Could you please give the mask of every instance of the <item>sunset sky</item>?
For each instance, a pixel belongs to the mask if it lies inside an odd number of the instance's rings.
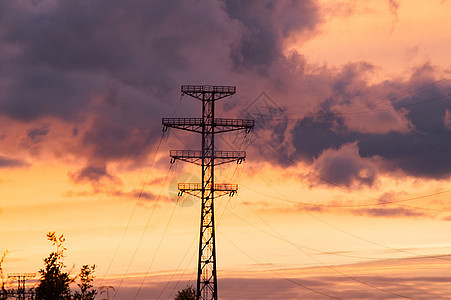
[[[250,133],[238,132],[217,136],[217,150],[247,150],[246,162],[217,167],[216,182],[239,183],[238,195],[216,199],[217,256],[219,299],[449,299],[451,288],[451,61],[451,0],[276,1],[90,1],[21,0],[0,2],[0,254],[8,250],[3,266],[4,273],[37,273],[52,248],[45,234],[51,230],[66,237],[66,265],[74,276],[83,264],[97,264],[95,287],[110,286],[109,299],[173,299],[177,291],[196,282],[200,205],[197,199],[177,197],[177,182],[200,180],[200,168],[183,162],[170,163],[169,149],[200,149],[200,136],[173,129],[162,132],[161,117],[200,117],[201,102],[180,93],[181,84],[237,86],[237,93],[216,103],[216,117],[256,119],[255,130]]]

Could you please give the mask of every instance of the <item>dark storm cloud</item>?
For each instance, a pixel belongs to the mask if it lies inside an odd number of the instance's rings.
[[[82,138],[82,143],[91,149],[91,153],[94,158],[107,160],[134,159],[141,158],[148,152],[154,141],[157,136],[162,134],[152,129],[146,128],[143,123],[141,128],[136,121],[137,128],[134,128],[125,122],[121,122],[121,120],[108,119],[103,117],[98,117],[93,124]]]
[[[2,63],[1,76],[7,80],[4,96],[0,99],[1,112],[17,119],[29,121],[41,116],[54,116],[69,120],[78,116],[85,111],[93,94],[100,94],[109,89],[112,83],[117,82],[121,85],[134,86],[146,91],[151,99],[151,88],[169,86],[166,82],[174,80],[166,74],[185,65],[186,58],[181,53],[186,45],[179,37],[182,33],[172,34],[164,23],[175,18],[177,2],[171,1],[142,3],[136,2],[128,2],[120,4],[109,1],[85,2],[63,1],[53,3],[43,1],[36,4],[9,4],[7,9],[9,13],[2,16],[0,21],[2,25],[1,46],[12,51],[1,56]],[[127,100],[132,104],[134,99],[130,96]]]
[[[32,123],[41,118],[56,118],[68,123],[72,131],[66,134],[80,142],[79,146],[67,148],[68,152],[82,157],[89,162],[87,167],[74,176],[74,181],[95,180],[109,175],[103,168],[111,161],[127,160],[132,161],[142,159],[161,134],[161,118],[173,111],[173,103],[179,96],[180,83],[207,83],[202,81],[217,76],[223,78],[226,68],[218,73],[214,66],[226,56],[236,26],[232,26],[218,2],[202,1],[196,4],[179,1],[126,2],[120,3],[108,1],[85,2],[69,1],[24,1],[22,2],[1,2],[0,23],[2,29],[0,35],[0,114],[23,122]],[[41,141],[45,135],[43,131],[32,129],[27,138],[33,141]],[[93,169],[91,165],[102,165]]]
[[[43,116],[53,116],[66,120],[74,119],[82,112],[82,108],[86,108],[89,101],[89,96],[86,92],[90,90],[93,91],[93,85],[91,76],[84,74],[60,71],[44,66],[30,66],[26,68],[21,66],[22,72],[15,71],[11,83],[6,88],[6,96],[2,97],[0,104],[0,108],[1,114],[9,116],[22,121],[30,121]]]
[[[113,161],[137,161],[143,158],[159,138],[161,130],[161,117],[169,115],[179,94],[179,84],[234,84],[236,75],[249,73],[251,78],[261,76],[260,67],[273,65],[278,61],[284,63],[282,52],[282,41],[292,33],[312,30],[320,20],[316,4],[312,1],[200,1],[196,2],[174,1],[129,2],[100,1],[91,2],[43,1],[2,2],[0,12],[0,64],[0,113],[19,121],[31,123],[43,118],[56,118],[68,123],[68,136],[80,144],[67,149],[69,153],[83,157],[88,166],[73,177],[76,181],[93,180],[109,175],[102,169],[94,169],[89,166],[106,166]],[[288,127],[283,124],[274,130],[273,137],[282,140]],[[198,109],[193,107],[185,112],[197,113]],[[276,72],[283,73],[283,67]]]
[[[404,82],[388,81],[372,87],[365,84],[358,88],[348,89],[357,73],[352,73],[347,76],[338,76],[336,82],[332,84],[334,96],[329,99],[324,99],[317,113],[309,115],[299,120],[293,130],[293,144],[297,150],[293,156],[311,163],[320,158],[323,152],[329,149],[337,150],[344,145],[354,142],[358,148],[357,157],[366,159],[377,158],[381,160],[381,168],[387,171],[401,170],[410,176],[439,179],[449,177],[451,173],[451,132],[446,124],[446,114],[451,108],[450,94],[451,88],[451,83],[447,81],[438,82],[434,77],[425,75],[424,69],[430,69],[430,66],[423,66],[414,73],[410,79]],[[355,128],[350,128],[348,120],[356,117],[368,118],[382,110],[392,110],[407,119],[411,128],[405,131],[395,130],[380,133],[365,132]],[[384,91],[385,100],[384,106],[390,104],[389,108],[379,105],[367,105],[359,109],[351,109],[348,114],[343,108],[355,99],[369,96],[368,90],[377,90]],[[345,180],[349,185],[350,181],[345,179],[347,172],[352,171],[353,164],[345,165],[338,171],[331,165],[327,168],[331,171],[321,173],[327,178],[333,178],[339,182]],[[376,127],[383,125],[383,119],[380,123],[370,125]],[[395,96],[404,94],[401,98]],[[340,175],[332,172],[342,172]],[[405,95],[406,90],[411,92]]]
[[[318,9],[315,3],[309,0],[299,1],[231,1],[225,0],[225,9],[230,18],[238,20],[244,27],[244,32],[238,44],[234,45],[231,54],[231,58],[236,68],[262,67],[270,65],[282,57],[282,39],[294,31],[301,32],[305,30],[313,29],[318,22]]]
[[[343,131],[343,120],[340,118],[333,115],[325,114],[319,112],[317,116],[308,116],[298,121],[293,131],[293,143],[296,147],[296,155],[302,159],[311,163],[316,158],[326,149],[338,149],[339,146],[349,141]]]
[[[367,122],[335,113],[344,108],[355,109],[356,101],[367,106],[378,96],[391,97],[399,95],[398,91],[415,89],[434,80],[430,66],[426,66],[404,82],[388,80],[372,87],[364,78],[376,68],[369,63],[351,63],[339,70],[325,67],[305,75],[306,60],[300,53],[284,54],[283,43],[294,33],[313,33],[323,17],[315,1],[155,1],[145,2],[139,1],[117,2],[105,1],[29,1],[0,3],[0,114],[28,124],[34,129],[40,126],[32,123],[55,118],[68,124],[67,136],[78,145],[68,146],[67,152],[86,161],[86,166],[107,166],[112,162],[124,161],[135,163],[146,157],[161,135],[161,117],[170,116],[179,97],[179,84],[246,84],[243,99],[252,99],[263,91],[267,91],[284,113],[290,114],[290,108],[304,106],[313,113],[303,116],[293,127],[285,116],[261,133],[256,130],[256,136],[271,140],[258,144],[269,151],[259,151],[260,158],[285,166],[299,159],[315,165],[321,176],[334,178],[345,185],[372,185],[375,181],[377,168],[388,170],[400,169],[412,176],[442,178],[451,175],[449,115],[451,108],[447,100],[424,101],[450,93],[447,82],[391,101],[392,111],[381,113]],[[324,151],[329,150],[339,151],[346,144],[355,144],[358,149],[354,158]],[[74,178],[97,181],[95,173],[82,170]],[[36,133],[25,138],[39,140],[41,148],[50,136]],[[199,106],[192,105],[183,111],[184,116],[197,115]],[[383,127],[384,122],[396,130],[361,130],[368,126]],[[377,166],[369,162],[374,157],[381,157],[381,163]],[[341,172],[335,173],[337,164],[346,165]],[[241,107],[246,107],[250,101],[240,101]],[[278,151],[278,155],[266,155],[273,150]],[[376,110],[380,108],[368,106],[366,110]]]
[[[62,1],[46,5],[47,1],[43,1],[32,9],[25,9],[19,5],[11,5],[12,13],[4,16],[7,31],[4,35],[5,41],[22,46],[23,52],[23,60],[29,64],[44,64],[60,70],[79,70],[119,72],[135,64],[147,54],[150,60],[154,51],[161,54],[161,49],[171,46],[163,43],[156,47],[145,49],[135,44],[140,38],[142,46],[154,38],[151,34],[161,27],[166,18],[180,5],[179,1],[166,1],[143,3],[133,1],[119,4],[109,1],[83,2],[73,1]],[[165,54],[174,59],[180,49],[175,48]],[[180,62],[176,59],[172,64]],[[146,66],[148,61],[143,61]]]

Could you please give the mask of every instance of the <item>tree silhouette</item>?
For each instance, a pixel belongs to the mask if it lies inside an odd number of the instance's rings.
[[[53,246],[56,246],[56,251],[52,252],[48,257],[44,259],[45,268],[38,271],[41,275],[40,282],[36,290],[36,300],[63,300],[70,299],[71,297],[69,285],[72,281],[70,278],[68,273],[63,271],[64,265],[62,261],[64,257],[64,251],[67,250],[63,245],[65,239],[63,235],[57,237],[54,232],[49,232],[47,235],[47,239],[53,243]]]
[[[97,295],[97,292],[93,287],[92,283],[94,279],[93,273],[94,273],[96,266],[94,265],[91,266],[87,265],[83,265],[80,273],[78,276],[80,279],[81,283],[77,284],[80,289],[80,292],[76,291],[74,294],[73,299],[76,300],[94,300],[96,295]]]
[[[196,290],[191,286],[187,286],[186,288],[178,292],[174,300],[195,300],[196,298]]]

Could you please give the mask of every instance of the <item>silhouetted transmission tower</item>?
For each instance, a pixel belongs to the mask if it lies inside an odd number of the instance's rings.
[[[27,299],[33,299],[33,293],[31,292],[26,292],[25,286],[26,280],[30,279],[35,277],[37,275],[34,273],[11,273],[13,274],[8,274],[8,278],[11,279],[16,279],[18,283],[18,287],[17,290],[12,292],[13,295],[16,296],[16,299],[21,300],[25,300],[28,295],[30,297]]]
[[[202,150],[170,150],[172,164],[176,159],[199,165],[202,170],[202,183],[178,183],[179,195],[185,193],[201,198],[201,214],[197,285],[197,299],[218,300],[216,262],[215,230],[214,213],[214,199],[227,194],[232,195],[237,192],[238,184],[223,183],[219,184],[215,183],[214,172],[215,165],[236,161],[239,163],[244,160],[246,156],[245,151],[215,151],[215,134],[245,129],[248,133],[254,126],[254,120],[215,118],[214,111],[215,101],[235,94],[237,87],[229,86],[182,85],[181,90],[182,94],[187,95],[202,101],[202,118],[163,118],[162,123],[165,130],[169,127],[200,133],[202,137]]]

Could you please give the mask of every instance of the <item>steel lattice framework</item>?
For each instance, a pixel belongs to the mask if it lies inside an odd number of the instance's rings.
[[[230,86],[188,85],[182,85],[181,90],[182,94],[187,95],[202,101],[202,118],[162,118],[163,129],[172,128],[201,133],[202,137],[202,150],[172,150],[170,154],[172,162],[179,160],[200,165],[202,170],[202,183],[178,183],[179,195],[185,193],[201,198],[201,214],[199,248],[197,284],[197,294],[196,299],[213,300],[218,300],[216,257],[214,212],[214,199],[227,194],[232,195],[238,190],[237,184],[215,183],[214,174],[215,165],[236,161],[240,163],[245,159],[246,155],[245,151],[215,151],[215,134],[239,130],[251,131],[254,125],[254,120],[215,118],[214,111],[215,101],[236,94],[236,87]]]
[[[17,290],[12,292],[13,295],[19,300],[25,300],[28,295],[30,297],[27,299],[33,299],[33,293],[29,292],[26,292],[25,286],[26,280],[30,279],[35,277],[37,275],[34,273],[10,273],[12,274],[8,274],[8,279],[16,279],[18,283],[18,286]]]

